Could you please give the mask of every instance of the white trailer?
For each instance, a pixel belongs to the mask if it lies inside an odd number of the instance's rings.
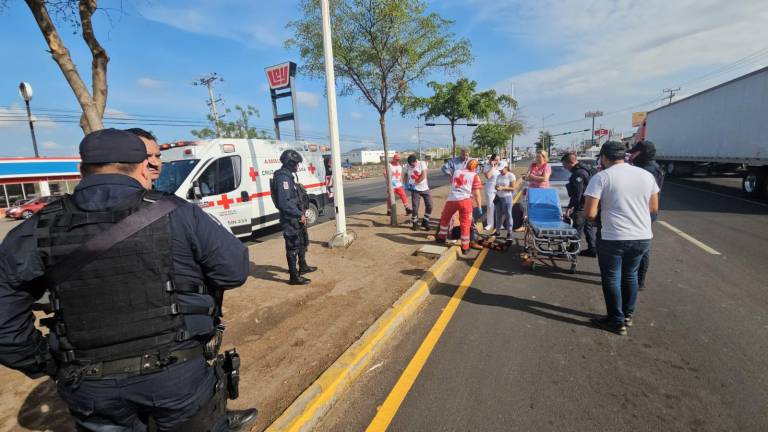
[[[762,195],[768,198],[768,68],[763,68],[649,112],[641,136],[655,143],[657,150],[657,159],[669,176],[689,175],[695,172],[712,173],[740,171],[744,176],[742,183],[745,194],[753,197]]]
[[[307,190],[311,204],[306,214],[309,225],[313,224],[324,210],[328,202],[325,171],[328,146],[301,142],[293,144],[282,141],[257,139],[215,139],[200,141],[184,141],[160,145],[163,165],[160,178],[154,183],[157,190],[174,194],[196,204],[218,220],[237,237],[248,237],[253,231],[279,223],[279,214],[271,198],[269,180],[281,165],[279,158],[283,150],[294,149],[303,156],[303,162],[299,165],[298,180]]]

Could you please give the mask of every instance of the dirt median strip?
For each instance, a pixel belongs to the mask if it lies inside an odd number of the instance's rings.
[[[459,247],[453,246],[448,248],[434,264],[383,314],[368,328],[362,336],[339,357],[314,383],[301,394],[267,430],[272,432],[283,431],[300,431],[311,430],[344,391],[362,374],[372,358],[376,355],[405,320],[412,315],[429,295],[429,290],[437,284],[439,280],[456,260],[459,253]]]

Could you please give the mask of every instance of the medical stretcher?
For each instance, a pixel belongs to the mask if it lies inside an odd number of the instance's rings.
[[[525,224],[524,247],[530,267],[533,272],[537,266],[537,261],[542,264],[544,259],[549,259],[555,267],[555,260],[569,261],[570,265],[570,273],[575,273],[577,264],[577,257],[580,251],[580,237],[578,231],[564,221],[557,190],[549,188],[528,188],[527,193],[527,218]]]

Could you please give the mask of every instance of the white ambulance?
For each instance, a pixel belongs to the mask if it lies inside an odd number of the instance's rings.
[[[249,237],[253,231],[279,223],[279,215],[271,197],[269,182],[275,171],[281,167],[279,157],[284,150],[294,149],[304,157],[298,169],[298,182],[304,185],[309,195],[310,205],[306,214],[309,225],[313,224],[324,211],[328,199],[326,183],[326,161],[329,157],[327,146],[303,142],[291,143],[281,141],[261,139],[221,139],[199,141],[182,141],[160,145],[163,164],[160,178],[154,183],[157,190],[174,194],[198,205],[217,219],[237,237]]]

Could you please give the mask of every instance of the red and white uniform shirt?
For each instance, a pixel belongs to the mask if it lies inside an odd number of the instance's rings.
[[[426,163],[423,161],[418,161],[415,166],[408,165],[407,168],[408,184],[411,185],[413,190],[420,191],[424,191],[429,190],[428,182],[426,177],[420,182],[416,184],[416,181],[426,169]]]
[[[472,197],[472,191],[482,189],[482,184],[477,173],[464,169],[455,172],[452,179],[451,189],[448,196],[447,201],[460,201],[468,199]]]
[[[390,180],[393,188],[403,188],[402,177],[403,172],[402,167],[398,164],[394,165],[390,163],[390,170],[391,176]]]

